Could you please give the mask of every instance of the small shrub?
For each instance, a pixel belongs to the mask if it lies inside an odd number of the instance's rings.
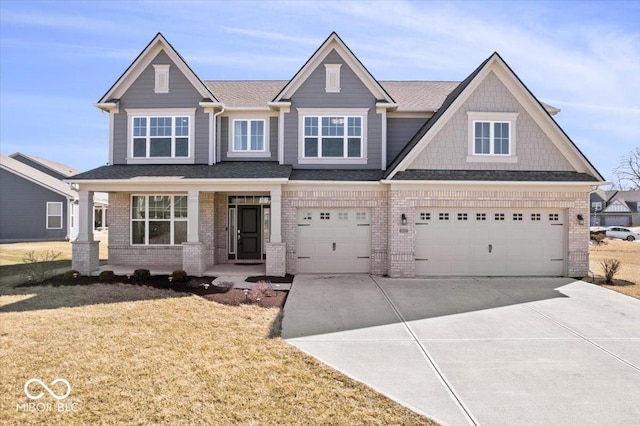
[[[253,298],[257,300],[263,297],[269,297],[273,296],[273,287],[269,281],[257,281],[252,287],[251,291]]]
[[[50,264],[63,254],[52,250],[48,250],[44,252],[28,251],[22,259],[27,269],[26,273],[28,281],[40,282],[53,274],[54,267]]]
[[[151,276],[150,271],[147,269],[136,269],[133,274],[132,279],[136,280],[137,281],[141,281],[148,280]]]
[[[603,243],[606,237],[606,235],[602,233],[592,233],[590,239],[594,244],[599,245]]]
[[[185,282],[188,280],[188,276],[186,272],[183,270],[177,270],[173,272],[171,276],[173,282]]]
[[[611,284],[614,276],[620,270],[622,265],[619,260],[615,259],[606,258],[601,261],[600,265],[604,273],[605,277],[605,281],[607,284]]]
[[[78,278],[81,274],[76,270],[69,270],[63,274],[62,279],[65,281],[72,281]]]
[[[108,271],[103,271],[99,274],[98,278],[100,282],[105,282],[110,283],[114,281],[115,279],[115,275],[113,271],[110,271],[106,270]]]

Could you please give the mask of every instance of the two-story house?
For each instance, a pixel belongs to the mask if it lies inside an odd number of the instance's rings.
[[[73,267],[85,273],[97,269],[97,246],[87,229],[88,201],[94,191],[109,192],[109,263],[134,267],[174,266],[196,275],[219,263],[265,262],[267,275],[291,273],[358,273],[387,274],[392,277],[487,275],[583,276],[588,270],[589,194],[604,179],[551,117],[559,111],[538,101],[497,53],[492,54],[462,82],[377,81],[339,37],[333,32],[289,81],[202,81],[160,33],[155,37],[95,106],[109,114],[109,164],[69,179],[80,186],[80,238],[74,244]]]

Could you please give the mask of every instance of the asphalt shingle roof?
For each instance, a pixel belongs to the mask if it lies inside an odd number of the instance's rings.
[[[368,170],[354,170],[332,169],[296,169],[291,172],[290,180],[295,181],[377,181],[381,180],[384,174],[383,170],[370,169]]]
[[[515,171],[493,170],[405,170],[397,173],[391,180],[413,180],[436,181],[508,181],[531,182],[599,182],[596,178],[585,173],[572,172],[568,171]]]
[[[458,86],[460,82],[422,81],[379,81],[380,84],[398,104],[398,111],[435,111],[441,106],[448,94]],[[289,81],[283,80],[240,80],[234,81],[230,80],[224,81],[205,81],[207,86],[226,107],[267,108],[267,103],[273,99]]]
[[[291,166],[285,165],[280,165],[276,162],[224,162],[211,166],[202,164],[168,165],[114,165],[104,166],[73,176],[69,180],[119,180],[149,177],[158,177],[192,179],[251,179],[288,178],[291,173]]]

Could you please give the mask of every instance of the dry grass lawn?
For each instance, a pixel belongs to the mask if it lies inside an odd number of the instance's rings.
[[[603,259],[608,258],[618,259],[622,264],[621,270],[615,275],[615,279],[625,280],[634,283],[634,285],[618,286],[603,286],[611,289],[640,299],[640,242],[631,242],[614,239],[605,239],[606,244],[594,245],[590,245],[590,270],[597,276],[602,276],[603,272],[600,264]]]
[[[16,243],[0,244],[0,266],[22,264],[24,256],[31,251],[38,253],[43,253],[49,250],[61,253],[59,260],[70,260],[72,256],[72,246],[70,242],[66,241],[53,241],[49,242],[34,242]],[[95,239],[101,242],[99,255],[100,259],[108,259],[107,238],[107,233],[95,233]]]
[[[145,287],[116,284],[67,287],[2,288],[0,295],[0,363],[2,370],[0,385],[0,424],[280,424],[436,424],[327,367],[277,338],[268,338],[271,325],[280,311],[251,306],[231,307],[210,302],[198,297]],[[48,384],[58,377],[68,380],[72,388],[71,394],[63,402],[69,407],[75,402],[76,412],[24,412],[16,409],[17,405],[29,402],[23,390],[25,381],[38,377]],[[56,403],[48,393],[39,402]],[[33,384],[33,394],[42,390]],[[53,389],[64,394],[64,387]]]

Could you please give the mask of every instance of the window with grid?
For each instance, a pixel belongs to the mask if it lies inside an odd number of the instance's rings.
[[[474,154],[479,155],[510,155],[510,122],[494,121],[474,121],[473,125],[474,133]]]
[[[135,158],[180,158],[189,157],[190,137],[191,139],[190,124],[191,118],[188,116],[136,116],[132,118],[132,156]]]
[[[131,245],[177,245],[187,241],[187,226],[188,222],[187,207],[187,196],[167,195],[136,195],[131,197]]]
[[[304,152],[303,156],[307,158],[363,158],[363,117],[359,116],[304,116]]]
[[[439,220],[449,220],[449,213],[439,213]]]
[[[505,219],[505,215],[502,213],[495,213],[494,216],[494,220],[497,221],[504,221]]]
[[[233,150],[239,152],[258,152],[265,151],[265,120],[235,119],[237,120],[233,120]]]
[[[466,213],[458,213],[457,218],[457,220],[462,221],[467,221],[468,219],[468,214]]]
[[[430,213],[425,212],[421,212],[420,215],[420,220],[430,221]]]
[[[477,213],[476,216],[476,220],[479,221],[485,221],[487,220],[487,216],[486,213]]]

